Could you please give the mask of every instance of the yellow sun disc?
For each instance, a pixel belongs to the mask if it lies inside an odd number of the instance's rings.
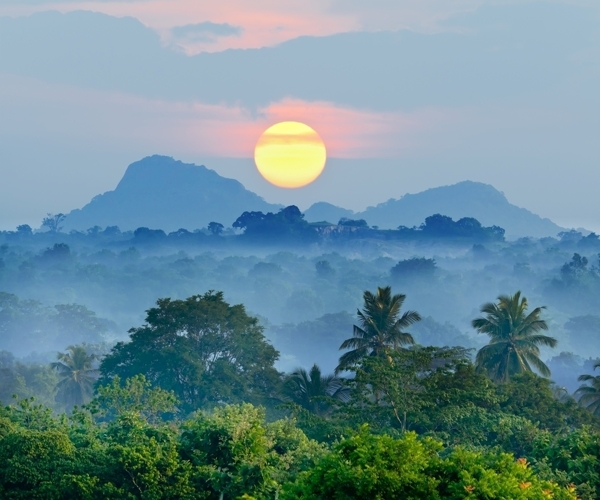
[[[326,162],[326,149],[322,140],[315,130],[305,124],[298,122],[289,121],[276,124],[267,129],[260,137],[255,149],[255,163],[262,176],[271,183],[281,188],[297,188],[305,186],[317,179],[324,169]]]

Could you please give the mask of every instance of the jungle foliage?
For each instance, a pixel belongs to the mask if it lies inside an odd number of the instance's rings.
[[[536,365],[507,364],[508,377],[493,377],[495,372],[472,361],[472,350],[462,347],[442,347],[417,345],[409,331],[422,319],[416,311],[401,311],[405,297],[381,286],[375,292],[365,291],[352,342],[342,341],[340,349],[356,353],[337,375],[324,374],[318,366],[285,374],[273,368],[279,353],[263,336],[263,327],[240,306],[227,303],[222,292],[211,291],[182,300],[159,299],[141,327],[130,329],[130,342],[120,342],[101,357],[84,346],[70,346],[49,368],[57,374],[53,396],[68,413],[56,412],[30,399],[5,400],[0,413],[0,494],[2,498],[97,499],[187,499],[300,499],[429,498],[594,499],[600,497],[600,420],[572,397],[562,397],[548,378],[535,374]],[[532,324],[540,326],[539,307],[527,314],[527,300],[519,294],[500,298],[489,318],[503,333],[501,309],[512,303],[512,325],[524,336]]]
[[[88,407],[74,412],[69,416],[53,416],[50,411],[25,399],[0,410],[0,496],[7,499],[242,499],[274,499],[455,498],[576,499],[576,484],[582,485],[585,498],[592,498],[594,474],[598,474],[598,465],[589,431],[584,431],[573,437],[580,446],[582,441],[589,449],[572,449],[578,460],[587,458],[586,469],[571,473],[555,466],[546,456],[539,464],[496,450],[475,450],[460,446],[448,447],[434,437],[419,437],[414,431],[396,435],[374,433],[366,424],[347,431],[331,446],[308,438],[293,418],[266,421],[264,409],[248,404],[219,406],[211,411],[197,411],[183,419],[168,420],[144,413],[139,400],[161,402],[160,407],[174,412],[172,393],[148,387],[141,376],[124,387],[106,385]],[[532,455],[557,446],[557,439],[549,442],[542,433]]]
[[[482,227],[472,220],[449,221],[441,215],[429,218],[421,228],[380,231],[365,224],[308,224],[292,206],[275,214],[247,214],[238,220],[237,235],[217,222],[202,232],[178,231],[170,234],[147,228],[124,234],[115,227],[63,234],[59,226],[42,234],[25,227],[0,234],[0,344],[0,432],[0,498],[340,498],[600,498],[600,481],[597,360],[600,284],[597,238],[570,231],[555,238],[504,241],[500,230]],[[482,316],[469,326],[482,302],[500,297],[481,307]],[[531,300],[531,307],[521,294],[505,295],[521,288]]]

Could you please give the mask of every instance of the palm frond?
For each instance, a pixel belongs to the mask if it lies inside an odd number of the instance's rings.
[[[415,311],[406,311],[399,320],[396,321],[394,326],[399,329],[403,329],[408,327],[418,322],[422,319],[419,313]]]
[[[353,349],[368,348],[370,343],[368,339],[358,338],[353,337],[344,341],[340,346],[339,350],[349,349]]]
[[[336,375],[351,368],[356,365],[359,361],[368,355],[368,350],[365,348],[360,348],[345,353],[340,357],[338,365],[334,372]]]
[[[414,338],[410,333],[402,332],[398,332],[390,335],[387,343],[392,345],[392,347],[397,348],[401,346],[407,345],[411,345],[415,344]]]
[[[557,339],[549,336],[543,335],[532,335],[520,338],[519,340],[522,340],[532,345],[539,346],[539,345],[554,348],[556,347],[558,343]]]
[[[551,375],[551,371],[547,365],[536,355],[529,353],[524,353],[524,357],[543,377],[549,378]]]

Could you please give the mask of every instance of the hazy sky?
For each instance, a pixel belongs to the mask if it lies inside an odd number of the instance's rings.
[[[95,195],[114,188],[129,163],[155,153],[203,164],[239,181],[272,202],[309,206],[313,201],[329,201],[354,210],[431,187],[468,179],[493,184],[517,204],[564,225],[600,230],[600,5],[599,1],[351,0],[206,0],[88,1],[0,0],[0,228],[12,229],[21,222],[37,226],[46,212],[67,212],[86,203]],[[250,159],[261,131],[281,120],[301,120],[316,129],[325,141],[331,159],[321,179],[301,190],[280,190],[261,180]]]

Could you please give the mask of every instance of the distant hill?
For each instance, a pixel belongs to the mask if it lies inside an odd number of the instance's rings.
[[[211,220],[229,226],[245,211],[278,211],[282,206],[267,203],[263,198],[248,190],[238,181],[222,177],[212,170],[192,164],[186,164],[169,157],[155,155],[141,160],[130,165],[115,190],[97,196],[81,209],[70,211],[63,226],[68,230],[73,229],[83,230],[97,225],[102,227],[117,225],[123,230],[130,230],[140,227],[159,228],[168,232],[183,228],[190,230],[206,227]]]
[[[154,155],[143,159],[130,165],[115,190],[96,196],[87,205],[68,214],[64,224],[65,229],[84,230],[94,226],[119,226],[123,231],[144,227],[170,232],[182,228],[190,230],[205,227],[213,221],[229,226],[245,211],[277,212],[282,206],[266,202],[263,198],[248,190],[237,180],[225,178],[206,167],[183,163],[170,157]],[[434,188],[415,194],[407,194],[398,200],[393,199],[357,213],[325,202],[315,203],[304,213],[308,222],[328,221],[335,224],[343,217],[366,220],[368,224],[386,228],[395,228],[401,225],[410,227],[420,225],[428,216],[438,213],[457,219],[464,217],[475,217],[485,226],[498,225],[505,229],[508,238],[527,236],[539,237],[554,236],[563,229],[551,221],[509,203],[505,196],[491,185],[468,181],[453,185]]]
[[[507,238],[514,238],[528,236],[537,237],[554,236],[564,229],[549,220],[524,209],[511,204],[502,193],[490,185],[471,181],[465,181],[453,185],[434,188],[415,194],[407,194],[399,199],[393,199],[349,216],[355,219],[365,219],[369,224],[389,229],[403,225],[408,227],[417,226],[424,222],[425,218],[433,214],[438,213],[457,219],[464,217],[475,217],[485,226],[497,225],[505,229]],[[306,211],[306,219],[310,222],[323,220],[323,214],[339,214],[345,210],[332,205],[319,203],[312,206]]]
[[[316,202],[309,209],[304,212],[305,220],[312,222],[316,222],[327,221],[336,224],[342,218],[353,218],[356,214],[351,210],[341,208],[326,202]]]

